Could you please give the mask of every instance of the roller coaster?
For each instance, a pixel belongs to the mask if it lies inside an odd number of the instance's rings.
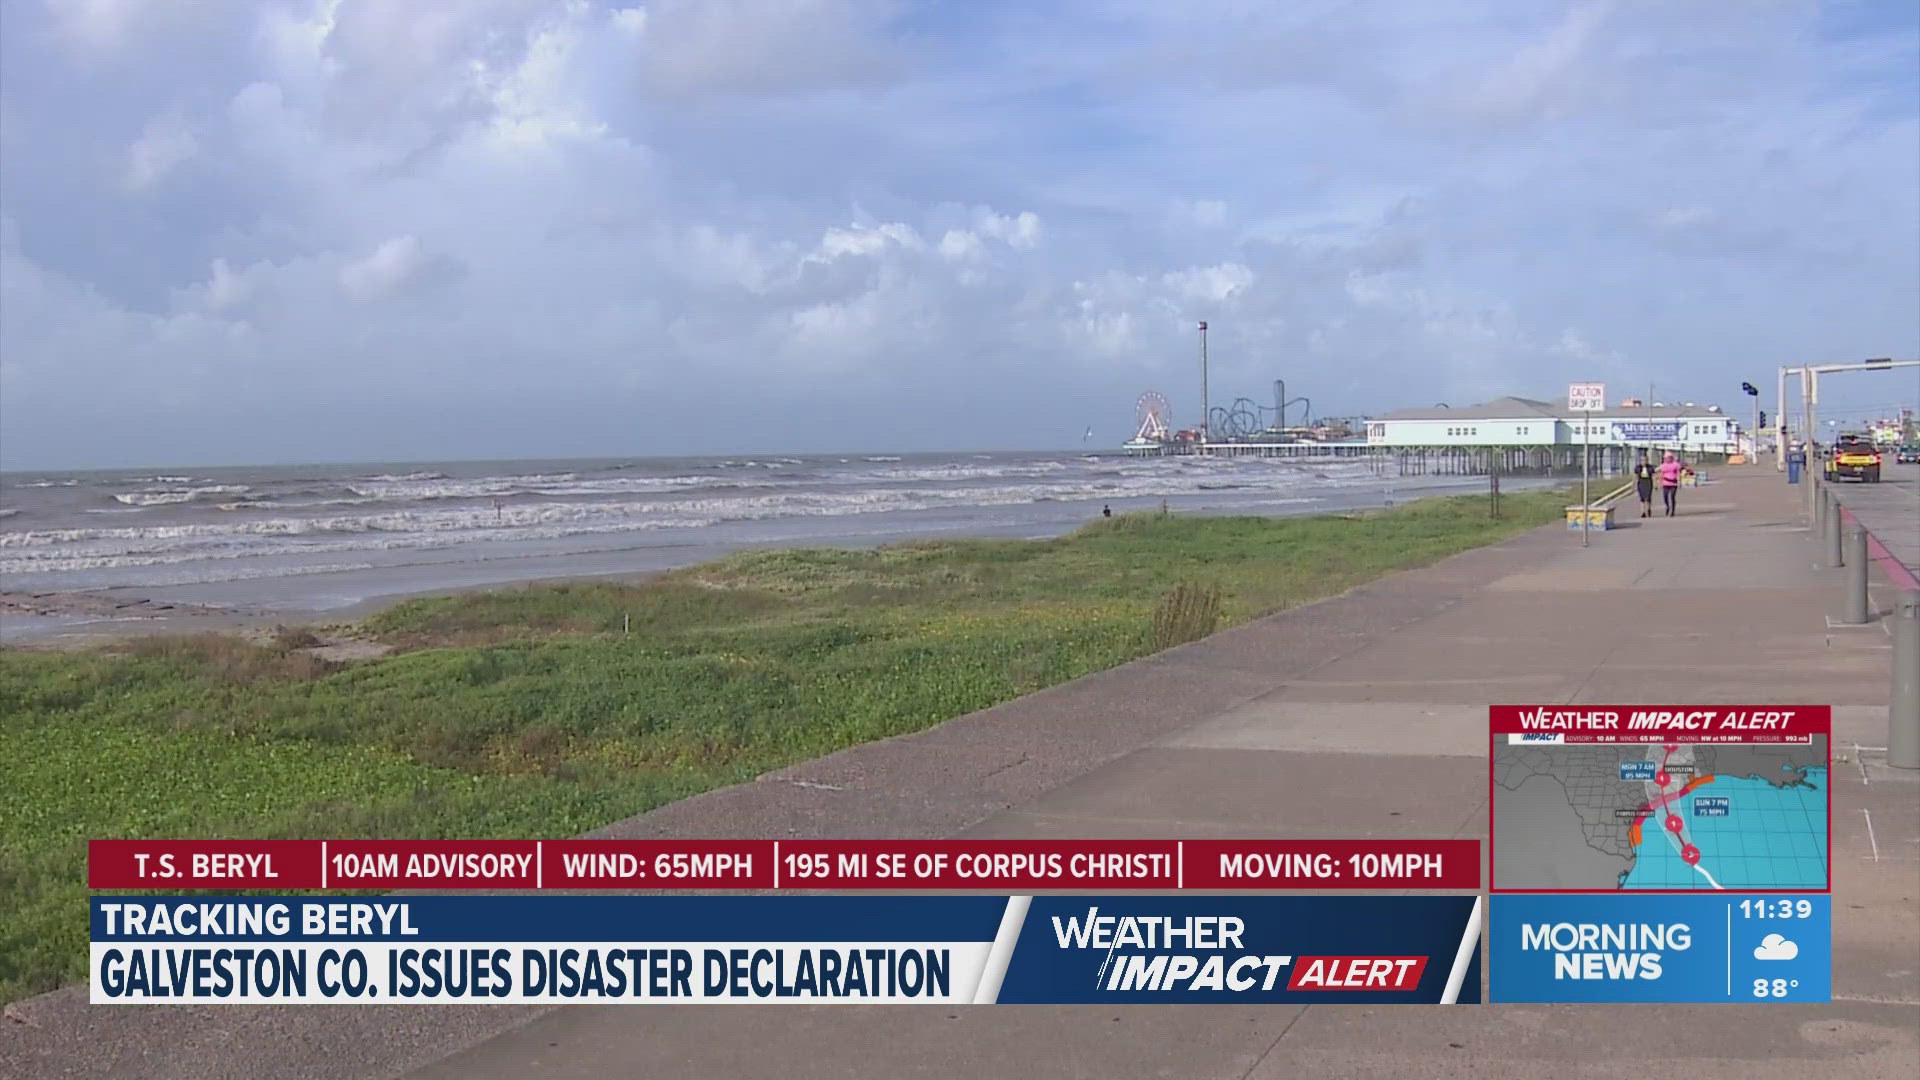
[[[1206,424],[1210,442],[1251,441],[1285,437],[1286,433],[1312,428],[1312,407],[1310,398],[1304,396],[1288,399],[1284,380],[1274,380],[1274,405],[1267,406],[1245,397],[1236,398],[1230,406],[1213,408]],[[1290,428],[1287,422],[1289,410],[1299,405],[1298,422]]]

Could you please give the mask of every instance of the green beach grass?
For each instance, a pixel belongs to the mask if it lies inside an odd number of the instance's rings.
[[[552,837],[573,835],[668,802],[854,744],[916,730],[1151,653],[1162,647],[1522,532],[1560,518],[1564,495],[1531,491],[1502,498],[1502,519],[1490,521],[1485,497],[1434,498],[1387,511],[1303,518],[1116,516],[1052,541],[929,541],[873,550],[753,551],[637,584],[583,583],[537,586],[405,602],[360,625],[357,636],[395,647],[387,656],[339,664],[317,658],[301,631],[264,646],[220,634],[146,638],[79,652],[0,649],[0,1002],[85,978],[85,840],[112,837]]]

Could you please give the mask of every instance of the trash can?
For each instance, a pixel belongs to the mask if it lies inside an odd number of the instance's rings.
[[[1799,450],[1789,452],[1786,459],[1788,480],[1789,484],[1798,484],[1805,464],[1806,452]]]

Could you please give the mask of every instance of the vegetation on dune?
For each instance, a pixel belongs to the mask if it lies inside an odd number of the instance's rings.
[[[85,839],[100,837],[350,837],[565,836],[840,747],[919,729],[1176,644],[1257,615],[1336,594],[1381,574],[1422,564],[1554,520],[1564,499],[1543,491],[1503,499],[1503,520],[1489,521],[1484,498],[1431,499],[1386,512],[1287,519],[1117,516],[1053,541],[926,541],[873,550],[750,551],[641,584],[581,583],[527,587],[407,602],[368,620],[356,633],[395,648],[382,658],[343,662],[315,656],[313,634],[289,629],[258,645],[220,634],[150,638],[79,653],[0,649],[0,1001],[85,975]]]
[[[1158,650],[1204,638],[1212,634],[1219,624],[1222,593],[1218,587],[1183,582],[1165,595],[1155,609],[1153,619],[1152,642]]]

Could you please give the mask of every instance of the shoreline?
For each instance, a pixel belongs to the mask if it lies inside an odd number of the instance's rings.
[[[0,649],[73,650],[163,634],[230,633],[259,638],[282,628],[338,632],[411,600],[571,583],[640,584],[669,573],[745,551],[864,550],[920,541],[1060,538],[1099,518],[1097,500],[1085,503],[1091,512],[1085,519],[1036,525],[913,529],[795,542],[788,539],[722,544],[641,547],[567,556],[518,556],[435,565],[419,573],[474,578],[461,583],[409,588],[382,588],[339,605],[276,603],[267,583],[306,587],[347,577],[398,576],[408,568],[389,568],[371,575],[366,571],[331,571],[246,581],[264,594],[258,603],[220,603],[186,597],[240,587],[240,582],[112,586],[96,589],[34,589],[0,586]],[[1313,504],[1255,513],[1229,506],[1192,506],[1174,509],[1175,517],[1217,517],[1304,518],[1389,509],[1427,499],[1452,497],[1476,483],[1470,480],[1420,489],[1329,495]],[[557,573],[509,573],[513,563],[577,561],[583,569]],[[585,568],[614,556],[645,561],[648,565],[602,570]],[[1522,478],[1507,489],[1515,493],[1553,486],[1550,478]]]
[[[385,611],[409,601],[578,583],[640,585],[672,572],[664,569],[515,579],[494,584],[433,588],[375,596],[329,611],[264,611],[175,603],[157,603],[150,599],[112,600],[95,593],[78,592],[38,594],[0,591],[0,621],[19,611],[32,618],[80,620],[47,626],[36,633],[0,638],[0,650],[71,651],[166,634],[227,633],[249,638],[266,637],[282,629],[304,630],[345,640],[339,631],[356,626]]]

